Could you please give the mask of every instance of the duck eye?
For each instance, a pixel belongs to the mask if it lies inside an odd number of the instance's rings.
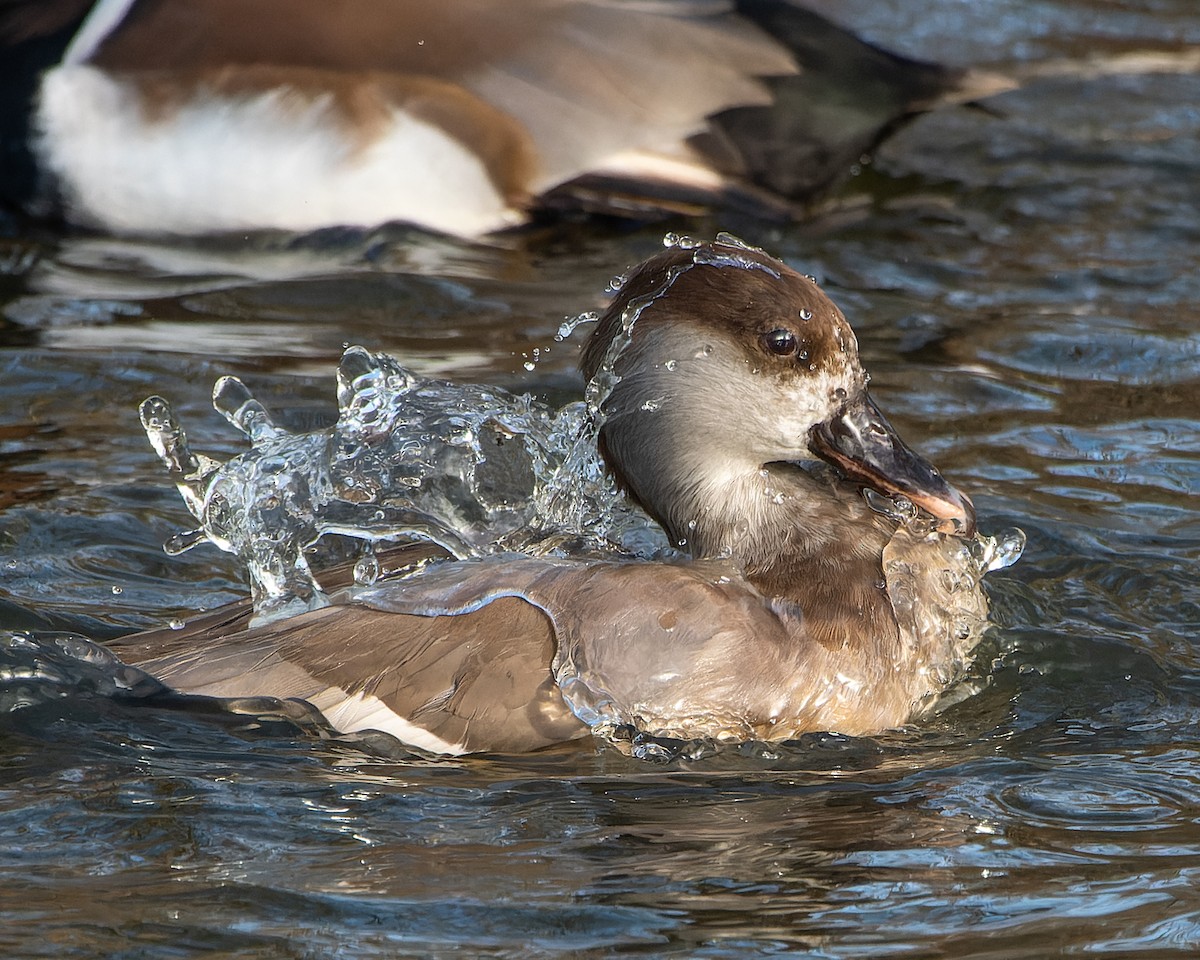
[[[763,343],[768,351],[778,356],[788,356],[795,353],[797,346],[797,338],[793,332],[784,328],[779,328],[766,333],[763,337]]]

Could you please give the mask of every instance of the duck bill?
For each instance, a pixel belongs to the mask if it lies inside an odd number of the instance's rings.
[[[809,444],[814,453],[837,468],[848,478],[890,497],[902,496],[939,521],[937,530],[971,538],[975,532],[975,512],[972,502],[943,478],[933,465],[910,449],[864,390],[859,396],[851,400],[832,418],[813,427],[810,433]]]

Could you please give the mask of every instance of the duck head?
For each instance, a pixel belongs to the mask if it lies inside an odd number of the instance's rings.
[[[896,525],[868,509],[860,492],[864,486],[890,498],[903,497],[935,519],[939,531],[972,536],[975,514],[970,500],[906,445],[870,397],[854,334],[841,311],[811,280],[756,249],[724,237],[711,244],[672,247],[639,266],[627,279],[585,348],[581,368],[589,378],[611,365],[614,383],[601,409],[600,449],[619,483],[661,524],[675,543],[695,556],[728,555],[743,563],[752,576],[816,554],[878,553]]]

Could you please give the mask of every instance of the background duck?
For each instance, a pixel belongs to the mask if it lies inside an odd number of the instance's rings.
[[[902,724],[958,676],[982,628],[987,606],[967,547],[975,533],[971,502],[905,445],[869,398],[854,336],[843,315],[812,281],[757,250],[723,239],[711,244],[676,246],[635,268],[601,320],[582,356],[589,377],[610,362],[617,380],[603,407],[600,446],[616,478],[694,561],[677,564],[504,555],[481,561],[445,561],[398,580],[341,591],[327,607],[246,631],[244,607],[208,614],[184,630],[157,631],[120,641],[118,654],[182,693],[222,697],[300,697],[342,732],[379,729],[411,745],[441,753],[527,750],[574,737],[626,727],[653,736],[783,740],[816,729],[861,735]],[[906,527],[868,507],[862,487],[914,502],[943,533]]]
[[[398,221],[461,236],[476,236],[524,222],[539,212],[584,209],[635,217],[720,207],[775,217],[796,216],[804,202],[835,185],[898,124],[923,110],[991,95],[1011,86],[999,77],[919,62],[886,52],[788,0],[632,4],[589,0],[523,0],[518,4],[473,0],[346,0],[336,5],[315,0],[5,0],[0,4],[3,86],[0,96],[1,182],[7,200],[44,214],[59,209],[71,221],[117,232],[190,234],[268,228],[297,231]]]

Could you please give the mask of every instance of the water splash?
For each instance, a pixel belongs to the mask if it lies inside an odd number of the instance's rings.
[[[1026,536],[1019,528],[1010,528],[993,537],[978,533],[970,539],[938,534],[931,520],[914,511],[898,526],[882,557],[887,590],[904,644],[894,669],[908,673],[919,683],[926,683],[933,692],[915,696],[915,716],[933,714],[975,693],[984,684],[963,683],[972,664],[974,652],[988,625],[988,603],[981,586],[986,573],[1014,564],[1024,549]]]
[[[593,323],[599,321],[599,316],[597,313],[588,311],[566,319],[561,323],[556,333],[554,338],[556,342],[563,342],[573,334],[578,327],[586,323]]]
[[[339,534],[365,541],[368,551],[356,564],[356,579],[367,584],[380,575],[371,547],[382,541],[422,540],[438,544],[455,557],[470,558],[511,550],[540,554],[586,549],[603,556],[651,555],[667,545],[647,516],[624,500],[606,474],[594,443],[596,416],[606,394],[601,387],[585,402],[555,410],[529,397],[491,388],[421,378],[388,356],[353,346],[346,350],[337,371],[338,421],[331,429],[295,434],[277,426],[269,412],[237,378],[221,377],[214,390],[214,407],[250,440],[249,450],[223,464],[193,452],[168,402],[156,396],[141,404],[142,425],[199,526],[171,537],[165,548],[173,554],[207,541],[239,557],[247,567],[258,624],[327,604],[304,554],[323,535]]]
[[[746,243],[732,234],[720,232],[713,245],[699,248],[693,256],[693,263],[721,267],[728,267],[765,272],[778,280],[782,275],[768,263],[764,263],[760,258],[768,256],[762,249]]]
[[[223,464],[192,453],[185,434],[166,400],[153,396],[142,403],[140,413],[147,436],[172,475],[188,509],[201,526],[172,537],[165,546],[169,553],[183,552],[206,540],[238,556],[247,567],[256,609],[261,617],[286,616],[319,606],[325,602],[304,555],[304,547],[317,537],[312,506],[328,499],[329,475],[324,465],[328,438],[319,434],[294,436],[276,427],[267,412],[240,382],[228,376],[217,381],[213,396],[214,407],[251,439],[252,451]]]
[[[83,637],[71,633],[8,631],[0,630],[0,715],[31,706],[73,696],[124,697],[139,698],[163,693],[167,690],[160,682],[137,668],[126,665],[112,651]]]
[[[428,541],[462,560],[516,551],[530,555],[629,559],[680,556],[658,526],[617,491],[598,452],[597,439],[607,417],[605,403],[621,379],[618,360],[631,341],[637,320],[688,271],[699,266],[758,270],[757,249],[723,233],[712,246],[669,234],[665,242],[693,255],[669,269],[656,287],[628,302],[583,400],[556,410],[531,398],[488,387],[421,378],[393,358],[355,345],[346,349],[336,372],[337,423],[329,429],[294,434],[278,425],[263,404],[235,377],[222,377],[214,387],[213,407],[250,440],[249,450],[223,464],[193,452],[167,401],[153,396],[141,404],[141,423],[199,526],[171,537],[165,548],[174,554],[206,541],[238,556],[247,566],[257,623],[281,618],[328,603],[308,564],[305,551],[323,536],[336,533],[365,543],[354,577],[365,585],[381,576],[373,545],[386,541]],[[928,534],[912,505],[877,497],[871,506],[889,513],[916,537]],[[587,313],[563,325],[560,337],[596,316]],[[996,547],[989,554],[994,561],[1012,550]]]
[[[304,553],[325,534],[341,534],[371,543],[388,540],[426,540],[462,559],[515,550],[535,554],[654,557],[673,552],[659,528],[617,491],[598,453],[596,441],[606,417],[605,402],[620,380],[617,364],[642,313],[669,292],[679,277],[697,265],[767,270],[754,259],[755,249],[724,233],[713,246],[670,234],[664,243],[693,253],[690,260],[672,267],[658,286],[628,303],[583,401],[555,410],[530,398],[491,388],[421,378],[391,357],[348,346],[337,369],[338,421],[332,429],[294,435],[280,426],[237,378],[223,376],[214,387],[213,407],[250,440],[250,450],[224,464],[193,452],[166,399],[151,396],[141,407],[142,425],[199,526],[173,536],[165,547],[174,554],[206,541],[238,556],[247,566],[258,623],[327,604]],[[558,340],[597,315],[584,314],[563,323]],[[368,581],[379,572],[366,559],[359,562],[359,580]]]

